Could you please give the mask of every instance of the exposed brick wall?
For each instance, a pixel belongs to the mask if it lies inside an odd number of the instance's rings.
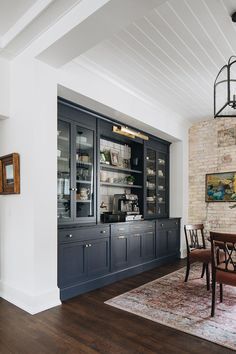
[[[236,145],[219,147],[217,139],[218,131],[236,127],[236,118],[220,118],[198,123],[191,127],[189,131],[189,223],[203,223],[207,231],[211,230],[220,231],[236,232],[236,209],[230,209],[229,206],[234,204],[231,202],[218,202],[205,203],[205,175],[208,173],[236,171]]]

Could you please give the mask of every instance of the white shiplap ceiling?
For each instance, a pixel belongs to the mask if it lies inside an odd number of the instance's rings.
[[[236,10],[236,0],[169,0],[115,35],[73,60],[74,64],[87,66],[105,77],[125,86],[134,92],[153,102],[163,105],[174,112],[191,121],[213,118],[213,85],[215,77],[221,66],[223,66],[231,55],[236,54],[236,24],[232,23],[230,15]]]

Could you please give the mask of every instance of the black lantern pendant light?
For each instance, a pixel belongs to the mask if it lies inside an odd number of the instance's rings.
[[[217,76],[214,85],[214,118],[221,117],[236,117],[236,56],[231,56],[227,64],[222,67]]]

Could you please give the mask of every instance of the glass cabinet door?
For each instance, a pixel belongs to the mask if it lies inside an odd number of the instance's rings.
[[[94,191],[94,168],[95,164],[94,157],[94,131],[89,129],[76,126],[76,207],[75,214],[76,218],[90,218],[95,216]]]
[[[58,137],[57,160],[58,164],[57,185],[57,190],[58,212],[58,218],[59,222],[64,222],[68,221],[71,217],[71,164],[70,155],[71,157],[70,148],[70,124],[66,122],[59,120],[58,123]]]
[[[167,179],[167,156],[165,153],[161,153],[159,152],[157,156],[157,210],[158,214],[162,216],[166,216],[167,214],[167,195],[168,190]]]
[[[156,151],[152,149],[148,148],[147,147],[146,158],[146,202],[145,200],[146,206],[146,211],[147,217],[155,217],[157,213],[157,205],[156,201],[157,191],[157,186],[156,182],[157,178],[157,166]]]

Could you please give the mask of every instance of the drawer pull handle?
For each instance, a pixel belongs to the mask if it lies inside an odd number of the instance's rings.
[[[100,232],[101,234],[105,234],[107,232],[105,230],[101,230]]]
[[[72,238],[74,236],[71,234],[66,235],[67,238]]]
[[[124,236],[119,236],[118,239],[124,239],[126,237]]]
[[[117,229],[120,231],[124,231],[126,229],[122,228]]]

